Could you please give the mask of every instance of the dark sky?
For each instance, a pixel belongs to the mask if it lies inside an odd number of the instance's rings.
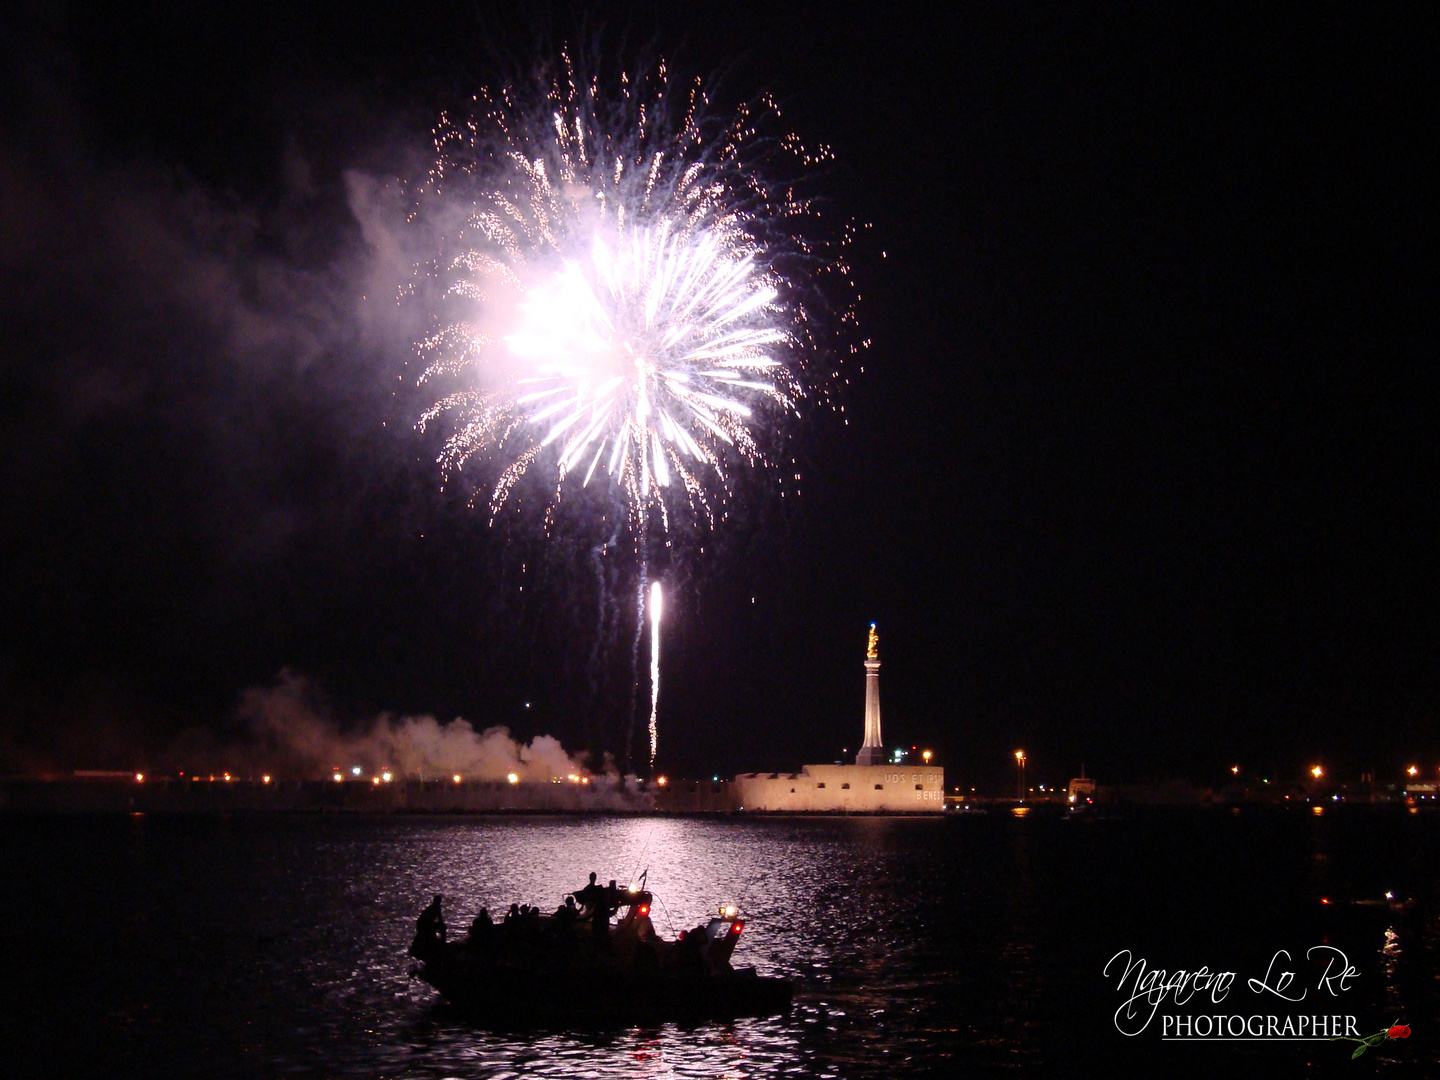
[[[810,414],[789,433],[805,481],[799,498],[780,499],[764,476],[742,486],[741,510],[678,570],[663,671],[662,766],[690,774],[831,760],[860,737],[865,625],[880,623],[886,737],[936,749],[953,783],[1007,784],[1012,750],[1026,747],[1035,779],[1177,775],[1213,782],[1233,763],[1285,777],[1322,760],[1338,775],[1440,767],[1440,491],[1434,383],[1437,132],[1430,79],[1440,47],[1429,6],[1300,4],[1112,13],[1103,6],[931,5],[638,4],[582,19],[562,7],[408,4],[373,13],[349,4],[20,4],[0,17],[0,769],[143,763],[194,726],[230,738],[238,696],[289,668],[322,686],[339,718],[425,712],[559,736],[568,747],[622,750],[629,668],[627,616],[601,632],[587,523],[578,516],[554,535],[489,520],[440,486],[432,442],[416,432],[412,337],[374,302],[395,288],[383,253],[353,212],[354,179],[418,176],[438,109],[565,36],[591,36],[619,54],[649,43],[742,96],[773,90],[791,127],[837,152],[822,185],[837,213],[874,226],[855,253],[869,354],[846,368],[845,414]]]

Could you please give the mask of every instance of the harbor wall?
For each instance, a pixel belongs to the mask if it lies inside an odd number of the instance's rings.
[[[58,779],[0,778],[0,813],[157,813],[202,814],[256,811],[374,813],[673,813],[728,814],[758,812],[830,813],[937,813],[943,810],[943,770],[936,767],[810,765],[795,773],[747,773],[730,780],[676,780],[646,787],[615,778],[595,777],[588,783],[511,783],[500,781],[399,780],[383,783],[361,780],[232,779],[126,778]]]
[[[797,773],[750,773],[738,775],[732,784],[736,811],[838,812],[865,813],[869,812],[938,813],[944,810],[944,768],[933,766],[870,765],[806,765]]]

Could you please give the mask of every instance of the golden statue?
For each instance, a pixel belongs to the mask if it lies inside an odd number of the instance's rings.
[[[878,659],[878,634],[876,628],[876,623],[870,625],[867,648],[867,659]]]

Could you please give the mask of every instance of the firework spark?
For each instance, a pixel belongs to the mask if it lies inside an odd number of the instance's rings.
[[[682,94],[672,87],[664,65],[638,78],[623,73],[607,92],[597,77],[579,78],[567,54],[562,77],[541,79],[538,95],[513,89],[477,97],[472,117],[442,120],[429,192],[442,200],[458,197],[467,210],[432,268],[448,290],[444,313],[419,349],[427,365],[422,380],[444,388],[422,417],[422,428],[445,417],[450,425],[440,459],[449,475],[478,455],[500,462],[489,500],[492,516],[503,506],[517,482],[534,469],[553,468],[555,501],[569,485],[609,484],[638,524],[655,508],[666,530],[675,511],[713,523],[738,463],[765,464],[768,435],[804,394],[799,359],[811,337],[797,279],[818,252],[802,235],[811,205],[796,194],[795,176],[830,155],[808,150],[790,135],[765,133],[778,124],[778,112],[768,100],[720,121],[707,115],[708,97],[698,81]]]

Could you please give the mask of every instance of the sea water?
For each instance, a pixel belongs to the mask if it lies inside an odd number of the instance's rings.
[[[817,1077],[1185,1075],[1283,1076],[1440,1074],[1440,906],[1440,813],[1385,807],[1135,809],[1100,820],[1067,820],[1058,807],[927,818],[674,817],[0,816],[0,897],[7,990],[6,1060],[23,1075],[278,1077]],[[723,903],[739,904],[747,924],[734,961],[795,982],[795,1006],[781,1017],[610,1030],[491,1030],[447,1009],[412,975],[406,951],[419,909],[440,892],[453,936],[484,906],[499,914],[514,901],[553,909],[592,872],[627,886],[647,870],[656,926],[666,938],[705,920]],[[1367,1036],[1399,1019],[1413,1030],[1351,1062],[1352,1043],[1317,1040],[1177,1040],[1164,1037],[1164,1016],[1350,1014]],[[1227,999],[1163,994],[1151,1023],[1117,1013],[1131,995],[1112,960],[1147,971],[1233,973]],[[1344,955],[1352,976],[1317,987],[1317,945]],[[1293,972],[1285,1001],[1268,987],[1280,971]],[[573,985],[574,995],[605,994],[604,985]],[[1385,891],[1413,905],[1383,904]]]

